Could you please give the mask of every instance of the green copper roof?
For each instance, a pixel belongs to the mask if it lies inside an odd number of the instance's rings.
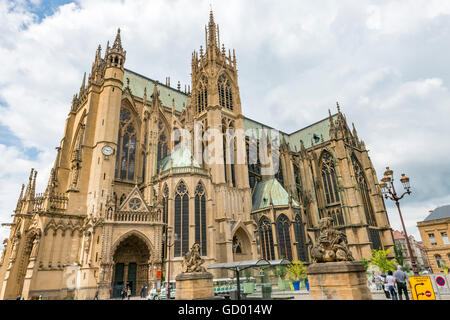
[[[295,151],[295,149],[300,150],[300,140],[302,140],[306,149],[312,146],[312,140],[315,144],[322,143],[322,136],[324,141],[328,141],[330,137],[329,136],[329,129],[330,123],[328,117],[311,125],[295,132],[290,134],[280,131],[279,130],[281,140],[282,136],[290,146],[291,150]],[[266,133],[269,137],[272,130],[278,130],[268,126],[260,123],[254,120],[245,117],[244,122],[244,128],[248,136],[252,135],[258,138],[258,130],[253,131],[250,129],[267,129]],[[313,137],[317,137],[320,139],[316,142]],[[337,118],[337,114],[332,116],[334,120]]]
[[[250,129],[267,129],[266,133],[270,136],[271,132],[271,129],[279,131],[282,137],[290,144],[291,150],[295,151],[295,149],[300,150],[300,140],[303,140],[305,148],[311,147],[315,136],[319,138],[318,142],[314,142],[314,144],[320,143],[322,139],[322,136],[324,141],[329,141],[329,119],[328,117],[300,130],[290,134],[280,131],[269,126],[248,118],[244,118],[244,128],[246,131]],[[124,79],[124,89],[127,85],[127,79],[129,79],[129,86],[133,95],[142,98],[144,94],[144,88],[147,88],[147,100],[151,101],[151,96],[153,91],[154,85],[156,81],[146,77],[125,68]],[[181,112],[187,105],[187,94],[176,89],[172,88],[158,82],[158,89],[160,94],[160,98],[164,106],[170,108],[172,107],[172,99],[174,99],[176,111]],[[249,135],[259,134],[258,130],[253,131],[249,131]],[[333,119],[337,119],[337,114],[333,115]]]
[[[299,152],[300,148],[300,140],[302,140],[306,149],[312,146],[312,142],[313,140],[315,145],[321,143],[323,136],[323,141],[328,141],[330,138],[329,134],[330,126],[330,122],[328,117],[309,126],[299,130],[289,135],[289,140],[287,140],[290,144],[292,150],[295,150],[295,146]],[[314,135],[320,139],[317,143],[314,139]],[[337,114],[332,116],[334,121],[337,119]]]
[[[190,167],[192,162],[193,167],[201,168],[196,160],[192,156],[192,154],[188,148],[184,147],[174,148],[176,149],[172,153],[163,159],[162,159],[160,163],[161,167],[161,172],[168,170],[171,168],[182,167]]]
[[[252,196],[252,211],[254,211],[265,208],[271,206],[271,201],[274,206],[289,206],[289,194],[279,182],[277,179],[273,178],[259,182],[256,186]],[[292,206],[299,206],[299,204],[292,198]]]
[[[152,100],[151,96],[153,92],[155,81],[144,76],[138,74],[132,71],[125,69],[124,76],[124,90],[127,85],[127,79],[129,79],[129,86],[132,94],[138,97],[143,98],[144,94],[144,87],[147,91],[147,100],[150,101]],[[172,108],[172,99],[174,99],[175,105],[175,110],[181,112],[187,104],[187,95],[183,92],[177,90],[177,89],[166,86],[164,84],[158,83],[158,88],[160,95],[160,99],[162,103],[165,107]]]

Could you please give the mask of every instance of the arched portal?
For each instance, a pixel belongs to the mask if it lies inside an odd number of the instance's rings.
[[[143,239],[135,234],[131,234],[120,242],[117,246],[113,254],[114,270],[112,282],[113,290],[113,297],[120,297],[120,292],[124,286],[130,286],[133,296],[140,292],[141,289],[144,284],[149,283],[149,272],[150,254],[151,250]]]
[[[236,231],[233,236],[233,261],[241,261],[250,260],[252,259],[251,246],[251,242],[248,235],[247,234],[240,226]]]

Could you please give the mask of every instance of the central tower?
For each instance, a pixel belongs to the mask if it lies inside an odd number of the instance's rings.
[[[226,51],[224,44],[221,45],[219,27],[214,20],[213,12],[210,11],[209,23],[205,28],[205,51],[201,45],[199,52],[194,51],[192,55],[192,91],[191,110],[194,120],[202,125],[201,132],[203,139],[203,150],[204,157],[197,156],[202,153],[198,150],[194,151],[198,160],[205,163],[205,167],[211,169],[213,183],[241,189],[249,188],[247,168],[245,158],[244,118],[242,112],[238,82],[236,59],[234,48],[232,55],[230,50]]]

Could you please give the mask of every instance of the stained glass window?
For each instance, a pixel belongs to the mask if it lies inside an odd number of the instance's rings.
[[[260,238],[260,242],[262,254],[264,259],[269,260],[275,260],[274,247],[272,229],[271,223],[269,219],[266,217],[262,217],[259,222],[258,229]]]
[[[282,214],[278,218],[276,222],[277,234],[279,253],[280,258],[285,258],[292,261],[292,256],[291,241],[289,228],[290,222],[286,215]]]
[[[195,197],[195,241],[200,244],[201,250],[201,255],[206,256],[207,254],[207,245],[206,222],[206,206],[205,191],[203,185],[199,183],[196,188]]]
[[[116,160],[115,177],[124,180],[134,180],[135,176],[136,148],[137,146],[136,135],[137,135],[133,120],[130,111],[124,108],[122,108],[120,112],[120,126],[118,136]]]
[[[308,262],[308,258],[306,240],[305,234],[304,227],[300,213],[296,213],[294,221],[293,226],[295,237],[297,254],[298,260],[302,261],[303,262]]]
[[[344,225],[345,223],[342,213],[340,198],[337,184],[336,173],[335,165],[333,157],[330,152],[324,151],[321,158],[321,171],[322,181],[324,192],[326,204],[325,211],[325,215],[333,218],[333,225]]]
[[[174,256],[180,256],[184,253],[189,251],[189,197],[187,189],[184,183],[180,182],[176,190],[175,199],[174,230],[178,237],[179,241],[175,241],[174,250]]]
[[[364,172],[361,165],[354,154],[352,154],[351,158],[355,175],[356,180],[358,184],[359,189],[361,196],[367,223],[371,226],[376,226],[376,220],[374,214],[373,208],[370,199],[370,192],[365,176]]]

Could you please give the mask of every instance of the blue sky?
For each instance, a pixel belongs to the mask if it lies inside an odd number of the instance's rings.
[[[55,11],[62,5],[69,3],[76,3],[76,1],[56,0],[26,0],[24,7],[30,12],[37,16],[37,22],[41,22],[45,17],[53,15]],[[20,4],[24,2],[21,1],[10,1],[8,2]]]
[[[226,48],[236,48],[242,106],[246,116],[286,132],[294,131],[326,117],[338,101],[350,124],[354,122],[360,138],[364,140],[380,179],[387,165],[393,168],[398,179],[403,172],[410,176],[413,194],[401,201],[408,232],[420,239],[415,223],[424,219],[431,208],[450,203],[449,129],[450,107],[450,2],[442,0],[371,1],[367,0],[279,1],[260,0],[198,1],[181,0],[89,1],[18,1],[0,0],[0,58],[3,68],[0,78],[0,189],[0,220],[7,223],[15,206],[21,183],[26,182],[31,167],[38,169],[38,193],[44,189],[56,154],[54,147],[59,145],[72,96],[78,91],[84,72],[89,72],[98,44],[104,49],[108,40],[113,41],[117,28],[121,27],[123,44],[127,52],[126,68],[160,81],[170,75],[172,83],[190,84],[190,59],[192,51],[204,44],[204,26],[208,21],[210,1]],[[400,222],[394,204],[386,202],[392,227],[400,230]],[[8,237],[7,228],[0,228],[0,237]]]

